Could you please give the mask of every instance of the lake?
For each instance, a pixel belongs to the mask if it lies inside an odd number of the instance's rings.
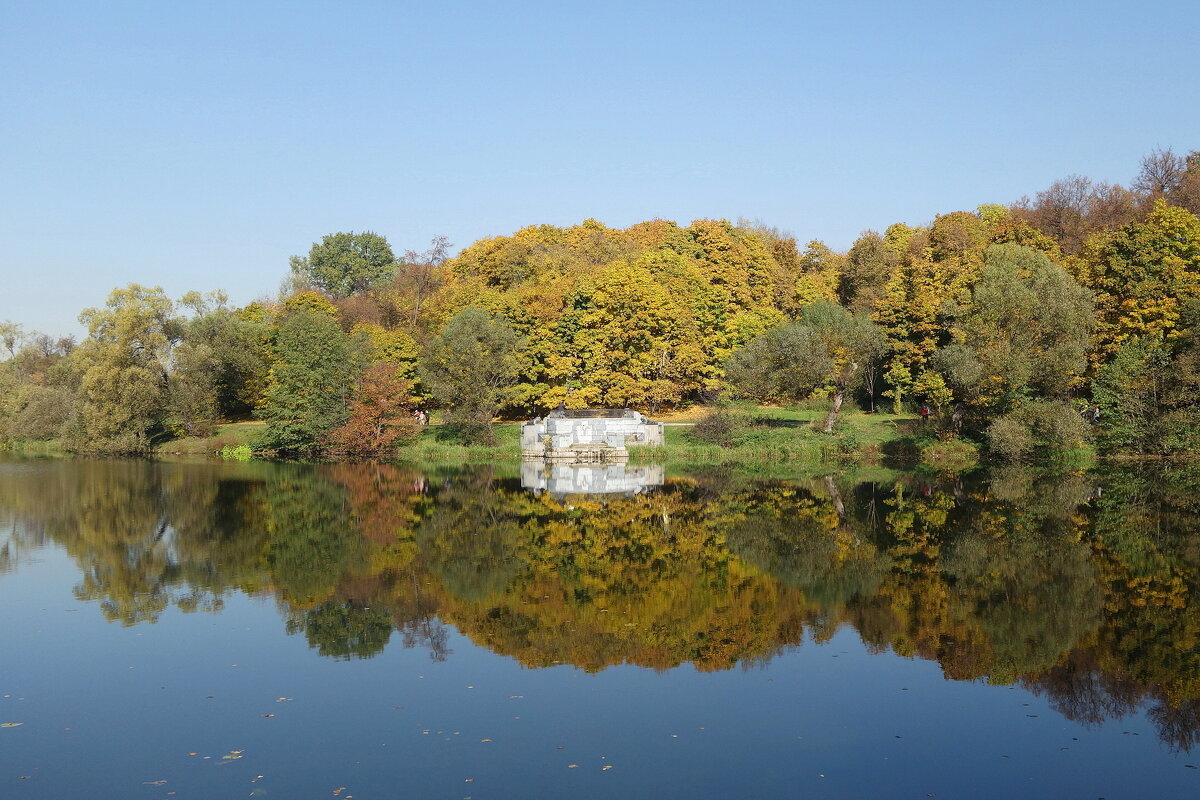
[[[678,475],[653,465],[579,470],[512,464],[488,468],[20,459],[0,463],[0,792],[4,798],[713,798],[1191,798],[1200,787],[1200,468],[1055,473],[1008,467],[965,477],[879,471],[872,479],[779,480],[735,465]]]

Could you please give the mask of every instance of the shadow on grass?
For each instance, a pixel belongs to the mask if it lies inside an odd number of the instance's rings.
[[[756,417],[752,419],[752,425],[770,428],[781,428],[794,429],[808,427],[812,424],[807,420],[792,420],[764,417]]]

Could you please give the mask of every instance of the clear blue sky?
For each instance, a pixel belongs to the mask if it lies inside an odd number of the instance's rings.
[[[396,250],[423,249],[434,235],[445,234],[458,246],[537,223],[568,225],[591,216],[616,227],[651,218],[748,217],[845,249],[861,229],[930,221],[936,213],[1019,199],[1070,173],[1126,184],[1151,148],[1200,149],[1200,4],[1194,0],[1095,2],[592,2],[219,2],[0,0],[0,317],[53,334],[79,333],[76,314],[127,282],[161,285],[175,297],[190,289],[225,288],[239,305],[276,289],[292,255],[331,231],[371,229],[388,237]]]

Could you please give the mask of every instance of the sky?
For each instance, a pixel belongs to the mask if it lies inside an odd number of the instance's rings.
[[[1017,200],[1071,174],[1127,185],[1144,155],[1157,148],[1200,150],[1200,4],[1193,0],[990,2],[570,2],[408,2],[0,0],[0,317],[52,335],[83,334],[76,315],[125,284],[160,285],[175,298],[190,290],[224,289],[238,306],[276,292],[292,254],[301,254],[328,232],[370,230],[386,236],[396,251],[426,249],[433,236],[445,235],[459,247],[534,224],[572,225],[590,217],[619,228],[647,219],[747,218],[845,250],[862,230],[896,223],[927,224],[936,214]]]

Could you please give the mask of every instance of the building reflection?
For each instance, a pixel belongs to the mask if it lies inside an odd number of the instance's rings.
[[[566,464],[543,461],[523,461],[521,465],[521,483],[523,488],[535,493],[547,492],[558,500],[570,495],[598,495],[630,497],[650,491],[664,484],[664,470],[662,465],[631,465],[624,463],[600,464]]]

